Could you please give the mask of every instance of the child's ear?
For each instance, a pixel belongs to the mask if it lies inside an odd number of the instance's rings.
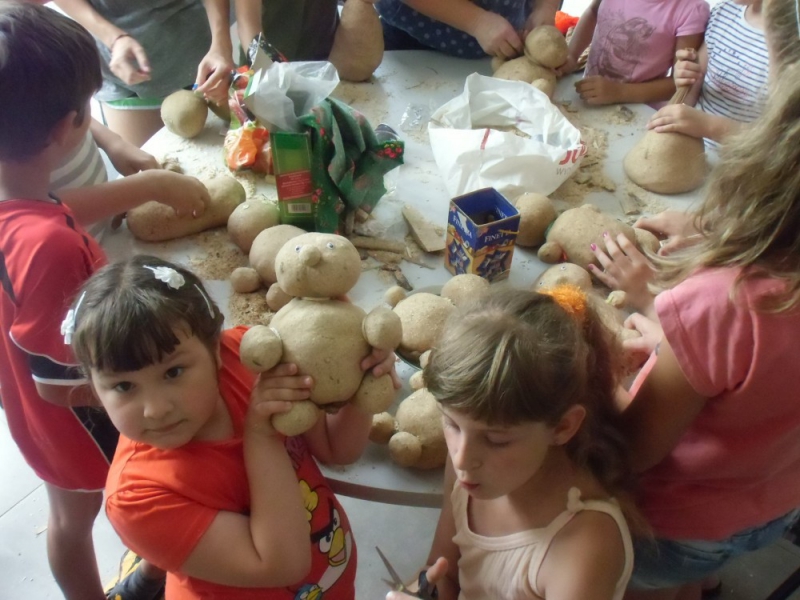
[[[571,440],[580,428],[586,416],[586,410],[584,406],[576,404],[570,407],[563,415],[553,430],[553,443],[556,445],[563,445]]]
[[[49,139],[49,145],[63,146],[67,144],[71,143],[75,129],[81,125],[78,118],[78,111],[73,110],[68,113],[57,122],[51,131]]]

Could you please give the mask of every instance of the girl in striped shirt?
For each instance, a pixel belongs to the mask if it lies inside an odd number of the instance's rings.
[[[724,0],[712,9],[704,41],[698,52],[690,49],[680,50],[676,53],[677,62],[673,71],[676,86],[692,86],[684,104],[670,105],[662,108],[650,120],[648,128],[660,132],[678,132],[695,137],[705,138],[707,148],[714,148],[743,124],[754,120],[761,114],[769,69],[769,61],[762,21],[762,0]]]

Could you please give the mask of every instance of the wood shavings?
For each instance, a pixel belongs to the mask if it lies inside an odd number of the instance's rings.
[[[599,189],[603,189],[612,192],[616,191],[616,184],[604,173],[604,165],[608,149],[608,133],[603,130],[583,125],[578,115],[571,111],[563,104],[559,104],[562,114],[576,127],[581,131],[581,137],[587,148],[587,153],[582,159],[578,170],[568,179],[551,195],[551,199],[563,201],[571,206],[577,206],[584,203],[588,194]]]
[[[661,212],[667,209],[667,206],[662,198],[654,194],[643,189],[629,180],[626,180],[623,193],[635,197],[639,203],[642,214],[653,214]]]
[[[181,174],[184,172],[177,157],[171,156],[165,156],[161,163],[161,167],[166,170]]]
[[[404,254],[406,248],[404,243],[394,240],[374,237],[360,236],[351,236],[350,240],[356,248],[371,250],[382,250]]]
[[[271,312],[266,301],[266,295],[262,291],[245,294],[232,293],[228,307],[228,313],[230,317],[232,326],[237,326],[241,325],[250,326],[259,324],[262,325],[268,325],[274,313]]]
[[[390,272],[393,276],[397,285],[399,285],[404,289],[408,291],[412,291],[414,289],[401,270],[399,266],[393,265],[382,265],[380,270]]]
[[[248,258],[232,242],[225,228],[219,228],[200,233],[195,236],[193,242],[205,255],[190,258],[190,269],[204,280],[227,280],[234,269],[248,265]]]

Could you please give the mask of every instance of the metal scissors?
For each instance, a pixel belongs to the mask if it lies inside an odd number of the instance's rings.
[[[376,545],[376,550],[384,564],[392,579],[391,581],[384,578],[381,580],[388,585],[391,589],[425,600],[436,600],[438,597],[436,587],[430,584],[427,578],[426,571],[421,571],[418,578],[418,592],[409,591],[396,571],[381,550]]]

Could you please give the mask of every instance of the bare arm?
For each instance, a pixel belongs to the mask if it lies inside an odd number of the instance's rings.
[[[578,598],[585,600],[610,600],[614,598],[616,586],[622,576],[625,564],[625,551],[619,527],[612,517],[601,512],[585,511],[580,513],[556,535],[543,561],[538,574],[538,588],[548,600],[570,600]]]
[[[230,7],[229,0],[202,0],[208,17],[212,39],[210,49],[198,66],[196,81],[198,85],[198,91],[217,103],[225,102],[231,72],[234,67],[232,56],[232,44],[230,36],[230,28],[229,15]]]
[[[125,33],[125,31],[114,25],[102,16],[91,6],[87,0],[54,0],[54,2],[61,10],[80,24],[102,43],[107,47],[110,47],[114,40],[121,34]]]
[[[246,587],[282,587],[296,583],[306,576],[311,566],[311,547],[307,517],[298,481],[281,437],[276,435],[270,424],[271,416],[289,409],[290,402],[263,401],[257,385],[245,424],[244,441],[244,457],[251,495],[250,515],[244,515],[228,512],[220,512],[181,568],[188,575],[224,585]]]
[[[355,462],[361,456],[368,441],[368,437],[372,421],[372,416],[351,405],[346,405],[335,414],[326,414],[318,420],[314,427],[304,435],[312,454],[316,459],[325,464],[349,464]]]
[[[486,10],[476,5],[470,0],[403,0],[406,5],[431,18],[451,26],[476,38],[483,49],[489,55],[510,58],[517,56],[522,52],[523,45],[519,35],[505,18],[495,13]]]
[[[158,201],[173,207],[178,215],[200,215],[209,201],[208,191],[203,184],[194,178],[161,169],[152,169],[113,181],[89,187],[64,190],[59,192],[59,197],[73,212],[81,224],[91,224],[121,213],[152,200]]]
[[[575,84],[576,89],[583,100],[592,105],[601,105],[617,103],[648,103],[668,100],[675,93],[675,84],[672,77],[663,77],[640,83],[629,83],[611,80],[598,75],[585,78]],[[702,42],[703,34],[687,36],[676,37],[676,49],[695,48]]]
[[[636,395],[622,414],[623,424],[630,446],[631,463],[636,472],[642,472],[661,462],[673,449],[705,405],[707,399],[696,392],[690,385],[682,371],[668,341],[664,338],[657,349],[657,359],[655,364]]]
[[[262,30],[262,5],[261,0],[234,0],[238,34],[243,49],[247,49],[249,45],[257,36]]]
[[[440,600],[455,600],[460,592],[458,568],[458,561],[460,554],[458,547],[453,540],[456,531],[450,494],[455,483],[455,473],[451,461],[448,455],[445,467],[443,487],[443,503],[442,508],[435,532],[428,560],[428,565],[433,565],[441,556],[447,560],[447,573],[436,583]]]
[[[580,17],[570,40],[567,60],[565,64],[556,70],[560,76],[566,75],[576,70],[578,64],[578,60],[581,55],[590,44],[592,40],[597,21],[597,13],[602,0],[593,0]]]
[[[93,118],[90,125],[91,134],[99,148],[105,151],[117,171],[124,176],[131,175],[144,170],[162,168],[153,156],[127,141],[104,125]]]
[[[84,27],[111,51],[111,58],[108,66],[112,72],[129,85],[143,82],[150,78],[150,67],[148,58],[143,48],[134,38],[99,14],[86,0],[56,0],[57,6]]]

